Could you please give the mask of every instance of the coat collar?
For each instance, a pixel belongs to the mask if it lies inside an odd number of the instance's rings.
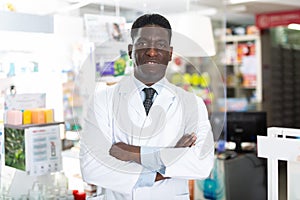
[[[133,79],[132,75],[125,77],[119,82],[118,92],[123,102],[128,102],[128,109],[134,109],[140,116],[145,117],[146,117],[146,115],[144,107],[137,87]],[[162,107],[165,112],[167,112],[170,106],[174,101],[175,100],[177,95],[176,94],[175,86],[173,84],[169,83],[167,79],[165,77],[163,82],[162,80],[162,82],[163,86],[160,92],[156,98],[152,106],[153,106],[157,105]]]

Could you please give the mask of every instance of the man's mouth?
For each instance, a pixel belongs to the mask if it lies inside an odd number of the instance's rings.
[[[146,64],[154,65],[152,64],[159,64],[157,62],[153,61],[147,61]]]

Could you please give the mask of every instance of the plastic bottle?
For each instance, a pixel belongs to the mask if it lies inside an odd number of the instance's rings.
[[[60,190],[67,191],[68,189],[68,180],[64,173],[65,172],[57,172],[55,175],[55,181],[56,187],[60,189]]]

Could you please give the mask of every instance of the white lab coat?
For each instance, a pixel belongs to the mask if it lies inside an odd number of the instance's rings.
[[[105,198],[110,200],[119,199],[140,199],[144,200],[169,199],[189,199],[188,179],[201,179],[205,178],[209,175],[213,165],[214,153],[213,137],[205,104],[203,103],[202,99],[171,84],[165,79],[165,86],[156,98],[151,108],[148,116],[146,116],[141,97],[131,76],[122,79],[119,83],[104,90],[95,93],[90,102],[81,137],[81,146],[80,157],[82,174],[84,181],[104,189]],[[150,187],[135,187],[142,170],[146,170],[143,166],[133,162],[127,162],[121,161],[109,155],[109,149],[114,142],[123,142],[129,144],[140,146],[160,147],[160,153],[161,159],[166,167],[164,176],[172,178],[156,182]],[[197,136],[196,146],[188,148],[172,148],[184,133],[196,132]]]

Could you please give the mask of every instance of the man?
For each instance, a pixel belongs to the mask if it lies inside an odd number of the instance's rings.
[[[173,49],[170,45],[172,32],[168,20],[157,14],[147,14],[140,17],[133,23],[131,33],[132,43],[128,47],[128,53],[134,64],[134,74],[124,78],[116,85],[95,93],[91,100],[81,139],[81,151],[80,155],[82,175],[85,182],[98,186],[102,196],[108,199],[155,199],[189,199],[188,179],[204,179],[209,175],[213,165],[214,149],[213,138],[206,108],[202,99],[171,84],[166,80],[165,75],[167,66],[172,57]]]

